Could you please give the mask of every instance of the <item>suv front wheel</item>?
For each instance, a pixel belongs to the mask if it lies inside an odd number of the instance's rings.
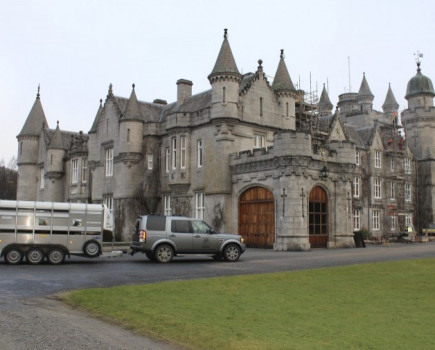
[[[170,245],[166,244],[161,244],[156,248],[154,253],[154,257],[157,262],[164,263],[168,263],[173,260],[172,259],[174,255],[174,251],[172,247]]]
[[[228,262],[234,262],[238,260],[241,254],[241,250],[239,246],[236,244],[229,244],[224,248],[223,253],[223,255],[224,259]]]

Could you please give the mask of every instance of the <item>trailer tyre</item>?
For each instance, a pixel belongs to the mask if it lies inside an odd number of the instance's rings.
[[[101,250],[99,243],[95,241],[89,241],[87,242],[86,242],[83,248],[83,250],[86,255],[87,256],[91,258],[98,257],[100,254],[100,248]]]
[[[63,263],[65,259],[65,251],[60,248],[52,248],[48,253],[47,255],[47,259],[49,263],[55,265],[59,265]]]
[[[10,265],[17,265],[22,263],[24,255],[23,254],[20,250],[16,248],[12,248],[7,251],[4,256],[5,262]]]
[[[44,259],[44,255],[41,249],[37,248],[31,248],[27,253],[26,258],[27,256],[27,262],[30,264],[35,265],[40,264],[42,263]]]

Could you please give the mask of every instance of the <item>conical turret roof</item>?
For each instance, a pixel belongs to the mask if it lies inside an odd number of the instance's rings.
[[[332,110],[333,106],[329,98],[329,96],[324,83],[322,92],[318,103],[318,107],[323,109],[324,110],[328,109],[331,110]]]
[[[227,36],[227,28],[224,31],[224,39],[214,67],[212,71],[208,77],[209,79],[215,75],[226,74],[231,74],[240,75],[239,71],[236,64]]]
[[[57,126],[52,137],[48,146],[48,149],[60,149],[64,150],[65,148],[63,142],[62,135],[59,126],[59,121],[57,121]]]
[[[397,110],[399,107],[399,105],[396,100],[391,88],[391,87],[390,83],[389,86],[385,100],[383,105],[382,106],[382,107],[385,113],[385,111],[390,111]]]
[[[363,73],[363,77],[360,88],[358,94],[361,97],[374,97],[370,89],[365,76],[365,73]]]
[[[138,120],[143,121],[143,118],[141,113],[140,108],[135,91],[135,84],[133,84],[132,87],[132,91],[127,105],[126,110],[122,119],[125,120]]]
[[[272,89],[276,92],[283,91],[295,91],[295,88],[290,77],[284,58],[284,50],[281,50],[280,60],[278,66],[272,85]]]
[[[30,112],[21,131],[20,132],[17,137],[24,136],[39,136],[41,130],[44,126],[48,127],[47,121],[42,106],[40,99],[40,88],[38,85],[38,91],[36,99]]]

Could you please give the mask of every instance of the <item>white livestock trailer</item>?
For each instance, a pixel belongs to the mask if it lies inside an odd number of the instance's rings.
[[[50,264],[62,264],[66,256],[75,255],[93,258],[99,256],[102,252],[103,237],[109,236],[111,241],[113,237],[113,216],[110,210],[102,204],[68,203],[0,200],[0,257],[4,257],[7,264],[20,264],[25,257],[29,264],[38,264],[43,262],[46,257]]]

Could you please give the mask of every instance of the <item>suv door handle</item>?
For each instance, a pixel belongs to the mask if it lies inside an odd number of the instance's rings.
[[[168,236],[172,238],[175,237],[177,236],[175,234],[172,234]]]
[[[198,238],[202,237],[198,234],[193,237]]]

